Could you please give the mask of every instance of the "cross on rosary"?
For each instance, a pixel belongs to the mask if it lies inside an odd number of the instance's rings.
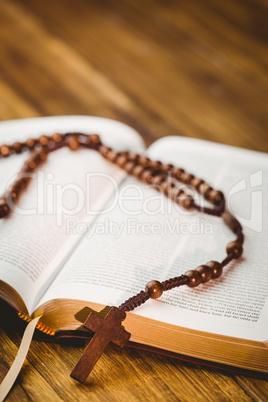
[[[115,307],[111,307],[108,312],[105,318],[103,319],[94,313],[90,313],[83,326],[93,331],[95,334],[89,343],[79,361],[71,373],[71,377],[81,382],[84,382],[90,373],[103,352],[108,343],[112,342],[121,347],[124,347],[132,335],[120,327],[121,323],[126,317],[126,313]]]

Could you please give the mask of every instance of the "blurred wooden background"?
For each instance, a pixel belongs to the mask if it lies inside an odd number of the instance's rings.
[[[87,0],[66,1],[0,0],[0,120],[53,115],[94,115],[112,118],[130,125],[141,133],[148,145],[157,138],[168,135],[190,136],[262,151],[268,151],[268,51],[268,2],[264,0],[203,0],[151,0],[137,1]],[[145,400],[268,401],[268,382],[248,376],[230,374],[188,363],[135,350],[121,350],[111,347],[105,352],[86,385],[77,384],[68,376],[81,354],[82,347],[45,344],[34,341],[25,365],[8,400],[90,400],[94,401]],[[0,335],[0,379],[4,376],[16,353],[21,338],[6,316],[2,316]]]

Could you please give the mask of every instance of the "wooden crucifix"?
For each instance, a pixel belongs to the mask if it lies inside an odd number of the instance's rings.
[[[81,358],[71,373],[71,377],[81,382],[84,382],[93,368],[109,342],[112,342],[124,348],[130,337],[132,335],[120,327],[121,323],[126,317],[126,313],[115,307],[111,307],[108,312],[105,318],[103,319],[93,312],[88,316],[84,324],[85,328],[92,330],[95,334],[87,346]]]

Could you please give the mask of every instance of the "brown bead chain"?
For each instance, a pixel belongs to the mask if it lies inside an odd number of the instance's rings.
[[[31,138],[24,142],[16,142],[12,145],[0,145],[0,158],[6,158],[13,154],[19,154],[28,150],[32,152],[31,156],[25,163],[15,182],[0,199],[0,218],[6,217],[11,211],[11,205],[18,201],[20,194],[30,181],[31,173],[47,159],[49,153],[66,146],[75,151],[82,147],[98,151],[102,156],[110,162],[116,164],[127,172],[143,182],[152,185],[156,190],[161,192],[186,209],[194,209],[210,215],[221,216],[226,224],[236,235],[236,239],[228,244],[226,248],[227,256],[222,262],[210,261],[203,265],[198,266],[195,270],[189,270],[183,275],[160,282],[153,280],[147,283],[145,290],[130,298],[120,305],[119,309],[123,311],[131,311],[142,304],[150,298],[155,299],[160,297],[163,292],[185,284],[190,287],[194,287],[220,277],[225,266],[234,259],[240,258],[242,254],[244,237],[241,225],[235,217],[225,210],[225,202],[223,192],[214,189],[206,182],[181,168],[175,167],[171,164],[163,164],[159,161],[153,161],[146,156],[127,151],[118,152],[102,144],[100,137],[96,134],[87,135],[78,132],[63,134],[55,133],[51,136],[43,135],[36,139]],[[197,205],[191,196],[181,188],[177,186],[177,182],[183,183],[196,191],[214,206],[214,208],[204,207]]]

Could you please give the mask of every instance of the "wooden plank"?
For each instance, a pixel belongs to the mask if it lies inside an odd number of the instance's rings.
[[[124,2],[109,8],[109,2],[78,2],[72,17],[73,21],[71,28],[67,18],[58,18],[57,6],[48,7],[31,2],[31,11],[35,8],[35,13],[43,16],[42,23],[58,37],[65,38],[75,47],[79,46],[79,50],[85,59],[96,66],[104,75],[108,76],[138,104],[151,112],[150,127],[155,127],[155,117],[164,125],[163,120],[173,128],[171,132],[210,139],[217,137],[219,141],[248,147],[262,149],[251,136],[253,132],[262,138],[267,147],[265,125],[267,121],[267,104],[265,100],[267,93],[267,77],[265,73],[265,44],[256,43],[240,33],[235,24],[220,28],[226,20],[219,15],[220,9],[215,12],[206,7],[203,13],[199,13],[199,6],[191,7],[169,7],[161,6],[144,8],[139,2]],[[63,15],[72,13],[72,3],[66,1]],[[156,137],[167,133],[160,131],[156,126]],[[79,30],[74,28],[79,25]],[[256,98],[256,103],[251,101]],[[193,109],[193,105],[199,106]]]

